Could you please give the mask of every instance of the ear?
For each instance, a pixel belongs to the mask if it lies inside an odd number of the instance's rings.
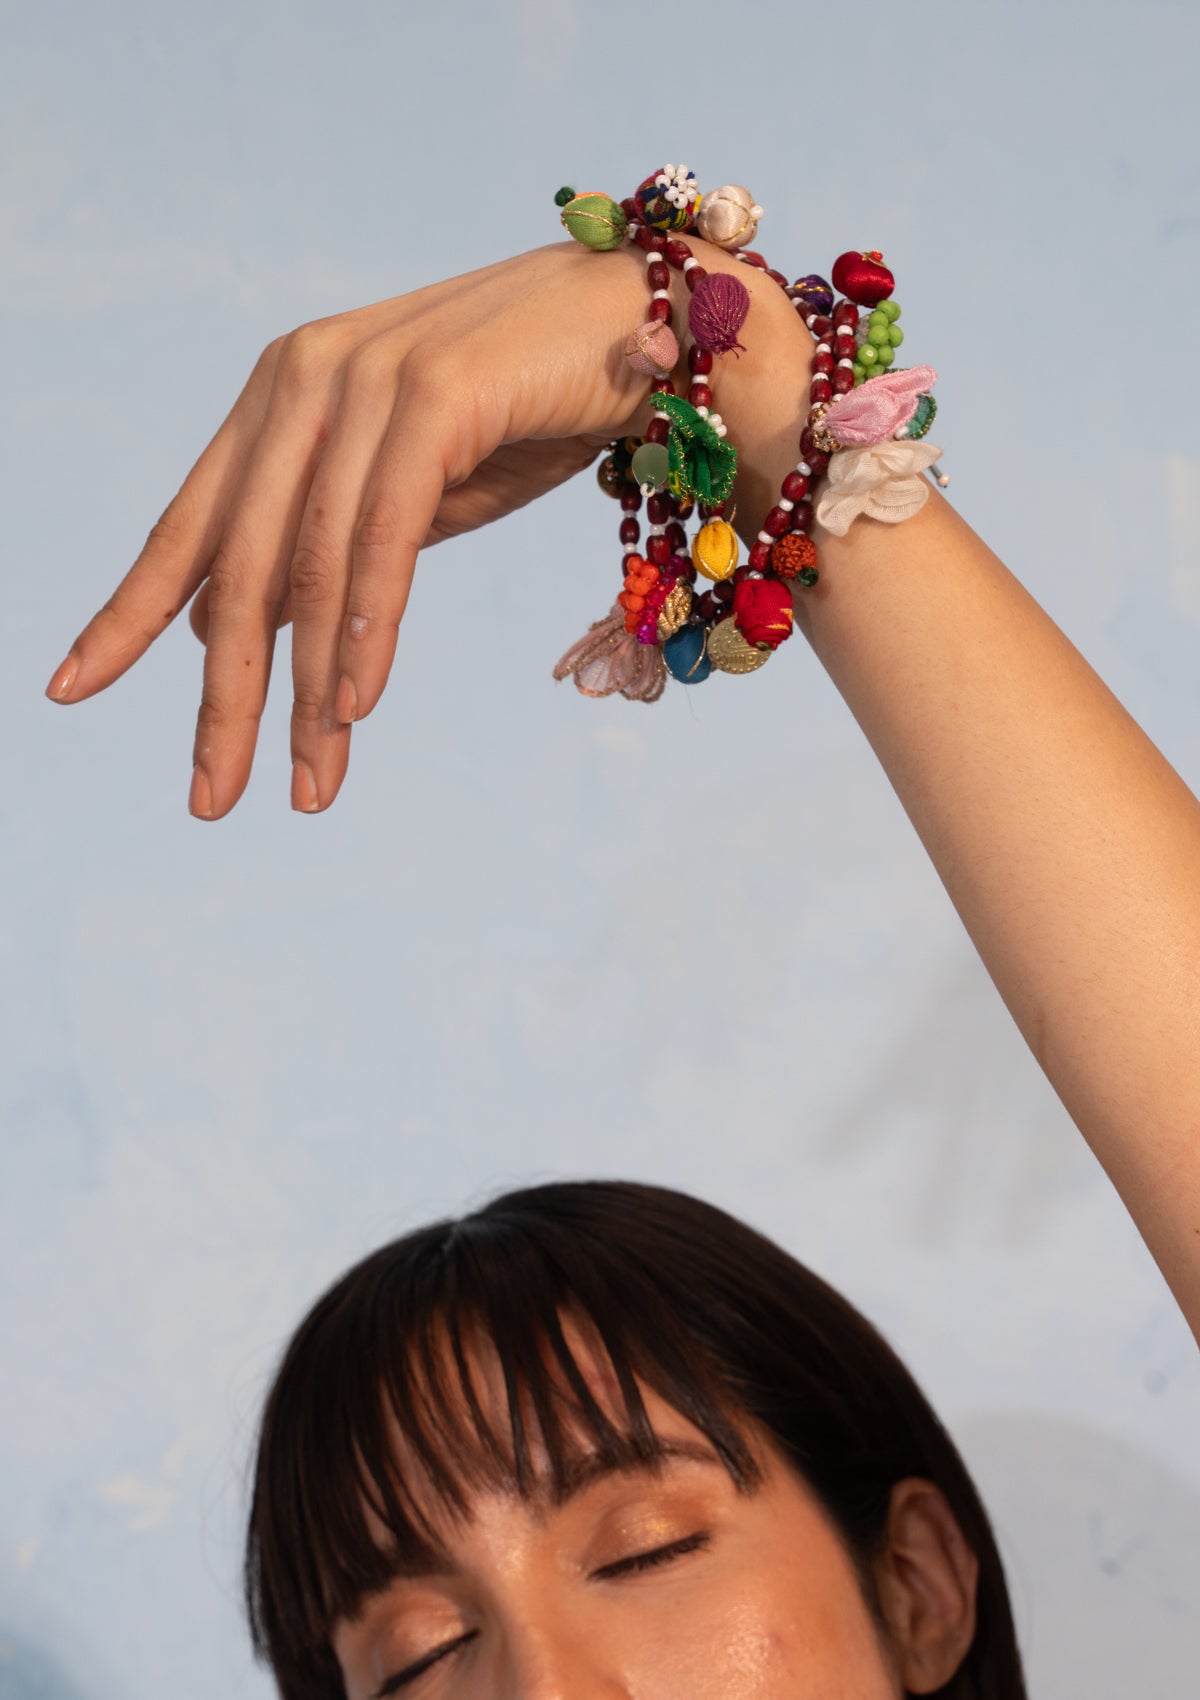
[[[958,1670],[971,1645],[975,1632],[978,1565],[941,1490],[927,1480],[907,1479],[896,1484],[891,1494],[886,1549],[873,1565],[879,1600],[894,1646],[897,1669],[907,1694],[930,1694],[942,1688]]]

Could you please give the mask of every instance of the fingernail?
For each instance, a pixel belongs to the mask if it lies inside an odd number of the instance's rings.
[[[335,719],[343,723],[353,722],[357,716],[358,701],[355,683],[348,676],[341,676],[335,693],[334,712]]]
[[[46,696],[52,700],[61,701],[68,695],[75,681],[78,670],[78,660],[73,656],[68,656],[54,674],[46,690]]]
[[[202,819],[211,819],[213,814],[211,787],[207,775],[201,767],[195,765],[189,795],[189,811],[195,817]]]
[[[291,793],[291,805],[293,809],[302,812],[319,812],[320,805],[314,778],[311,769],[303,762],[295,761],[293,765]]]

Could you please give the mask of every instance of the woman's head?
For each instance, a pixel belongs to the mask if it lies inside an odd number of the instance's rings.
[[[621,1183],[562,1183],[505,1195],[463,1221],[439,1223],[383,1248],[342,1278],[308,1315],[287,1352],[265,1410],[248,1543],[246,1588],[257,1646],[270,1660],[286,1700],[364,1700],[383,1692],[440,1700],[707,1700],[883,1700],[912,1691],[961,1700],[1019,1700],[1024,1692],[1003,1578],[987,1519],[954,1447],[898,1358],[845,1300],[771,1243],[717,1209],[668,1190]]]

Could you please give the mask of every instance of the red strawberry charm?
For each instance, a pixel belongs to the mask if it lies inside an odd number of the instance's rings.
[[[841,255],[834,264],[831,276],[835,290],[860,307],[873,307],[892,295],[895,286],[894,274],[882,263],[882,254],[876,250],[861,252],[850,251]]]

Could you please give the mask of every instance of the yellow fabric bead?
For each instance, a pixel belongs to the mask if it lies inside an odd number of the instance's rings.
[[[698,572],[710,580],[719,581],[729,578],[738,565],[738,541],[732,527],[723,520],[715,519],[702,526],[693,543],[692,558]]]

